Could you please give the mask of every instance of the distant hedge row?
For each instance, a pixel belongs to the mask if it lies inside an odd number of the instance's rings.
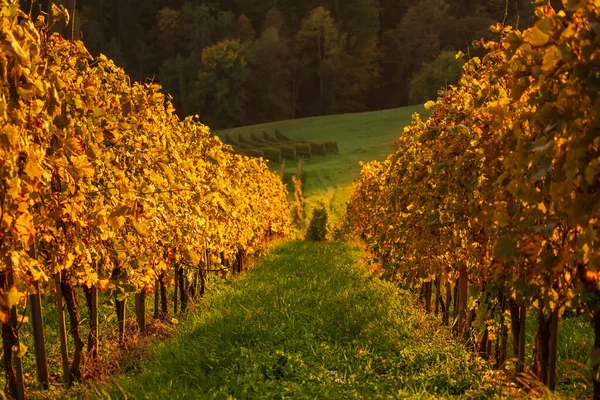
[[[295,141],[286,136],[276,129],[272,134],[265,131],[258,133],[253,132],[246,136],[240,134],[236,140],[229,135],[225,135],[223,139],[225,143],[231,146],[235,152],[254,157],[262,157],[271,161],[279,163],[283,160],[294,160],[298,158],[309,158],[313,156],[323,156],[331,154],[338,154],[339,150],[337,142],[332,141],[318,142],[309,142]]]

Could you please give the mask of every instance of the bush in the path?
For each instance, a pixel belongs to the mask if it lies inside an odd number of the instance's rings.
[[[323,241],[326,239],[328,219],[328,213],[325,204],[321,203],[314,209],[312,218],[309,224],[305,239],[313,241]]]

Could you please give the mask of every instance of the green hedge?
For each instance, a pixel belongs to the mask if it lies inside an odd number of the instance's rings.
[[[251,133],[250,135],[250,139],[254,142],[261,145],[265,146],[266,145],[271,145],[269,144],[271,143],[267,142],[259,137],[255,133]]]
[[[327,155],[326,147],[324,143],[310,142],[309,145],[310,143],[311,154],[314,156],[323,156]]]
[[[281,150],[281,154],[282,158],[289,160],[295,160],[297,156],[296,149],[294,146],[288,145],[280,145],[279,148]]]
[[[264,154],[264,158],[265,158],[272,162],[280,163],[281,161],[282,154],[280,149],[272,147],[266,147],[261,149]]]
[[[275,136],[279,141],[286,142],[291,142],[291,139],[284,135],[279,131],[276,128],[275,132]]]
[[[298,143],[296,144],[295,145],[296,153],[298,157],[310,158],[312,155],[311,148],[310,144],[306,143]]]
[[[263,138],[266,142],[274,144],[279,144],[280,142],[275,137],[270,135],[268,132],[264,131],[263,132]]]
[[[339,150],[337,142],[331,141],[328,141],[324,142],[326,149],[327,154],[339,154]]]
[[[239,134],[238,139],[238,141],[242,144],[250,146],[254,146],[254,144],[243,136],[244,135]]]
[[[243,153],[249,156],[253,157],[260,158],[260,157],[265,158],[265,155],[263,151],[258,149],[246,149],[248,150],[244,150]]]

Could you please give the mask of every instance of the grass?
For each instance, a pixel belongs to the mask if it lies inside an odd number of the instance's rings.
[[[372,276],[359,260],[359,251],[344,244],[329,243],[288,242],[277,247],[261,260],[251,272],[232,280],[215,285],[198,311],[189,315],[174,338],[157,346],[150,357],[140,363],[138,375],[122,377],[109,386],[101,386],[79,395],[84,398],[103,397],[141,399],[184,398],[392,398],[405,397],[435,398],[452,396],[488,398],[497,395],[500,386],[488,374],[485,364],[452,339],[450,332],[414,304],[412,295]]]
[[[240,133],[248,137],[253,132],[260,133],[264,131],[272,132],[277,129],[293,140],[312,141],[336,141],[339,146],[339,155],[317,156],[303,160],[305,176],[304,192],[307,202],[306,216],[310,216],[313,208],[320,201],[324,201],[331,211],[332,222],[338,221],[344,213],[346,204],[350,198],[352,180],[358,177],[360,170],[359,161],[382,160],[393,150],[393,142],[399,137],[404,127],[410,123],[412,114],[426,112],[421,105],[396,109],[365,113],[347,114],[282,121],[259,125],[236,128],[215,133],[225,138],[225,134],[236,139]],[[286,176],[296,172],[296,163],[287,160]],[[270,165],[274,171],[279,171],[280,165]]]

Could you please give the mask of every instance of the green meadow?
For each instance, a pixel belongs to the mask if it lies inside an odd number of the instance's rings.
[[[413,113],[425,113],[423,106],[413,106],[396,109],[354,114],[346,114],[282,121],[236,128],[215,133],[223,139],[226,135],[236,138],[241,134],[246,137],[253,133],[272,132],[276,129],[291,139],[298,141],[337,141],[339,148],[339,154],[323,156],[314,156],[309,159],[302,159],[303,169],[305,175],[304,194],[307,202],[306,215],[308,219],[316,202],[322,201],[330,208],[332,221],[338,221],[345,211],[345,206],[350,196],[352,183],[360,171],[359,161],[383,160],[393,149],[393,143],[403,131],[404,126],[409,124]],[[286,161],[286,180],[296,172],[297,161]],[[280,164],[271,163],[271,168],[277,172],[280,168]]]

